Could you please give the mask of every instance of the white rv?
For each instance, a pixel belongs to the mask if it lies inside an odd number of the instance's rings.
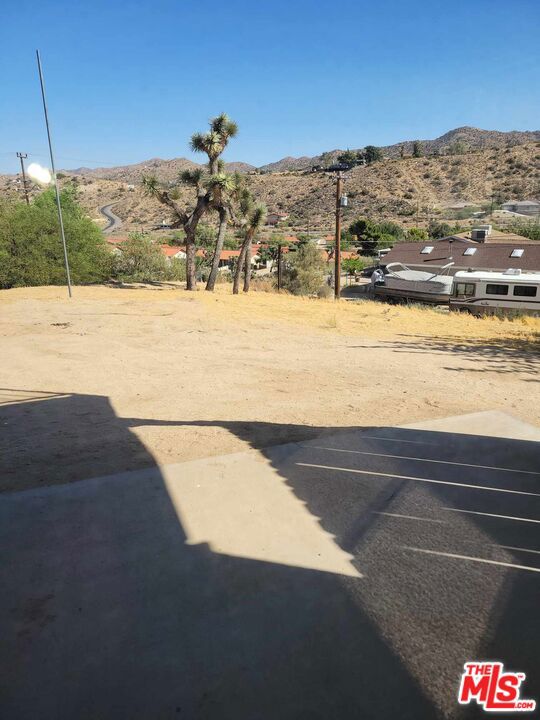
[[[449,302],[451,310],[467,311],[473,314],[490,314],[498,312],[518,311],[540,316],[540,273],[524,273],[518,269],[510,269],[503,272],[475,271],[458,271],[454,276],[453,291]]]

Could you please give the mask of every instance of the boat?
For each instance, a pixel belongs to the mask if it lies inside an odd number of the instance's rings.
[[[448,304],[453,290],[453,277],[444,273],[455,263],[451,262],[440,268],[439,272],[434,274],[429,272],[413,270],[398,262],[387,264],[385,274],[379,271],[378,278],[374,279],[374,285],[373,290],[375,297],[382,299],[406,302],[420,302],[432,304]]]

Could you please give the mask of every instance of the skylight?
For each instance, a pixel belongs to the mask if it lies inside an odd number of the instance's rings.
[[[435,246],[427,246],[422,249],[421,254],[429,254],[433,251],[434,247]]]
[[[512,250],[510,257],[514,257],[521,258],[524,252],[524,249],[520,249],[518,248]]]
[[[463,255],[467,256],[471,256],[475,254],[477,250],[477,248],[466,248],[463,254]]]

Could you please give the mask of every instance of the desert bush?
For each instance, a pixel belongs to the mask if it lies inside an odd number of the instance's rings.
[[[123,281],[145,282],[160,281],[172,279],[185,279],[185,263],[180,260],[174,260],[170,263],[162,253],[158,245],[154,244],[149,238],[139,233],[132,233],[127,241],[122,244],[121,253],[115,259],[113,269],[113,276]],[[184,264],[184,273],[182,278],[181,268]],[[181,277],[173,277],[176,275]]]
[[[342,261],[342,270],[349,274],[353,274],[357,272],[361,272],[368,264],[365,259],[363,259],[359,258],[349,258]]]
[[[430,238],[436,239],[446,237],[451,235],[455,231],[453,226],[447,223],[438,221],[430,220],[428,227],[428,233]]]
[[[334,292],[333,288],[326,284],[320,287],[317,291],[317,297],[320,299],[328,299],[334,296]]]
[[[540,241],[540,222],[516,221],[518,222],[511,223],[505,230],[522,236],[534,241]]]
[[[277,292],[277,283],[275,278],[267,276],[263,277],[257,277],[253,278],[250,285],[250,289],[259,292],[263,292],[272,293]]]
[[[311,295],[316,293],[323,284],[326,267],[324,260],[319,249],[313,243],[307,243],[299,247],[295,253],[289,253],[287,256],[284,271],[284,288],[297,295]]]
[[[412,227],[407,230],[406,239],[410,242],[420,242],[428,240],[428,233],[425,229],[416,227]]]

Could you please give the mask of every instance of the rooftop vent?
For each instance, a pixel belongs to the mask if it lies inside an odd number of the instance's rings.
[[[521,269],[515,268],[510,268],[506,270],[505,270],[503,274],[508,275],[521,275]]]
[[[475,228],[471,230],[471,239],[476,241],[479,242],[485,242],[486,239],[488,235],[488,230],[479,228]]]
[[[482,225],[477,225],[475,229],[480,230],[485,230],[487,234],[487,236],[491,235],[492,231],[492,225],[490,224],[480,224]]]
[[[435,246],[426,246],[422,249],[421,254],[429,254],[433,251],[434,247]]]
[[[523,253],[524,253],[524,249],[516,248],[517,249],[513,249],[510,255],[510,257],[514,257],[518,258],[522,257]]]
[[[469,247],[464,251],[463,255],[468,256],[474,255],[476,253],[477,249],[478,248],[473,248]]]

